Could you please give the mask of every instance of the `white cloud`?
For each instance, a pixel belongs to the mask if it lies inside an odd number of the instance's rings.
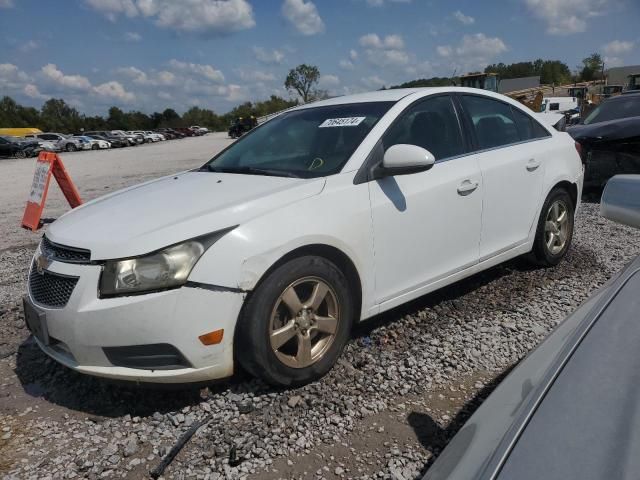
[[[0,0],[0,8],[12,8],[14,5],[13,0]]]
[[[605,56],[603,59],[606,68],[610,68],[624,66],[624,62],[620,57],[612,56]]]
[[[238,69],[237,72],[242,81],[249,82],[256,82],[261,83],[275,81],[275,77],[272,73],[256,70]]]
[[[321,75],[318,83],[320,88],[327,89],[333,88],[341,84],[341,82],[338,76],[329,74]]]
[[[478,33],[471,35],[464,35],[458,46],[444,45],[436,47],[436,51],[440,57],[446,58],[452,63],[451,65],[461,70],[476,70],[485,67],[493,59],[502,53],[506,52],[508,49],[504,42],[498,37],[488,37],[482,33]]]
[[[404,49],[404,42],[402,37],[398,34],[388,35],[383,38],[374,33],[370,33],[360,37],[359,44],[365,48],[365,54],[367,59],[370,64],[381,67],[394,66],[401,66],[406,65],[409,61],[409,56]]]
[[[443,57],[447,57],[451,56],[453,52],[453,48],[452,47],[448,45],[443,45],[445,46],[438,46],[437,45],[436,50],[439,56]]]
[[[33,84],[26,84],[23,90],[24,94],[31,98],[38,99],[43,99],[47,98],[47,96],[40,93],[40,92],[37,86]]]
[[[603,46],[603,50],[605,54],[612,55],[618,55],[622,54],[627,53],[632,50],[634,46],[634,42],[630,41],[625,41],[615,40],[610,42]]]
[[[349,53],[349,55],[350,59],[354,61],[357,60],[358,56],[358,52],[356,50],[352,49],[351,49]]]
[[[382,6],[385,4],[385,0],[366,0],[367,4],[371,6],[378,7]],[[386,0],[390,3],[409,3],[413,0]]]
[[[133,93],[126,91],[122,84],[116,81],[111,81],[100,84],[92,89],[98,96],[124,103],[129,103],[135,101],[135,96]]]
[[[57,86],[72,90],[85,91],[91,89],[91,83],[86,77],[78,75],[66,75],[60,70],[59,70],[55,64],[48,64],[42,67],[41,71],[43,75]]]
[[[209,65],[190,63],[179,61],[175,59],[169,60],[169,65],[173,68],[179,71],[188,72],[204,77],[209,80],[218,83],[224,82],[224,76],[222,72]]]
[[[383,79],[376,75],[372,75],[374,76],[365,77],[361,78],[361,80],[362,84],[371,89],[379,89],[386,85],[386,83]]]
[[[324,22],[320,16],[315,5],[312,1],[298,0],[285,0],[282,6],[282,14],[299,33],[309,36],[323,32],[325,28]]]
[[[267,50],[262,47],[255,46],[252,48],[254,56],[259,62],[267,64],[281,64],[285,57],[284,53],[282,51],[274,49],[275,50]]]
[[[30,81],[29,75],[22,71],[14,64],[7,63],[5,64],[0,64],[0,90],[7,91],[12,91],[21,89],[26,82]]]
[[[452,14],[455,19],[464,25],[471,25],[475,23],[475,19],[473,17],[465,15],[459,9]]]
[[[135,32],[126,32],[124,36],[124,39],[129,42],[138,42],[142,40],[142,36],[139,33]]]
[[[404,42],[401,36],[397,34],[389,35],[385,36],[383,40],[376,33],[372,33],[361,36],[359,40],[360,45],[366,48],[385,49],[404,49]]]
[[[603,14],[608,4],[608,0],[525,0],[527,6],[534,15],[546,22],[547,26],[547,33],[554,35],[568,35],[586,31],[587,27],[587,20],[593,17]]]
[[[354,65],[352,61],[345,59],[341,59],[339,62],[340,69],[341,68],[345,70],[352,70],[354,69]]]
[[[29,40],[29,41],[19,47],[19,50],[24,53],[26,53],[30,52],[39,48],[39,44],[33,40]]]
[[[117,17],[121,14],[131,18],[137,16],[139,12],[133,0],[86,0],[86,3],[91,7],[99,11],[112,21],[115,21]]]
[[[154,20],[156,25],[178,31],[223,34],[255,27],[252,6],[245,0],[85,0],[88,5],[114,21],[118,16],[123,15],[130,17],[140,16]]]

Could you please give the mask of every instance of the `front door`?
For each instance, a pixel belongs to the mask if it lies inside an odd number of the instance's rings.
[[[458,116],[449,95],[441,95],[426,98],[412,105],[403,112],[385,134],[382,140],[384,151],[394,144],[413,144],[428,149],[437,161],[430,170],[414,174],[383,178],[369,183],[374,235],[377,302],[382,304],[412,297],[427,285],[477,263],[479,256],[483,188],[481,175],[475,156],[466,154]]]

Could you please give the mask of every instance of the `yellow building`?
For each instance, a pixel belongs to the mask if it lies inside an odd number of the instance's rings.
[[[25,136],[29,134],[33,134],[42,133],[40,129],[34,128],[0,128],[0,135],[7,135],[12,136],[21,137]]]

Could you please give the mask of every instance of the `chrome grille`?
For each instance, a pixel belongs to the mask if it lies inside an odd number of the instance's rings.
[[[45,236],[43,236],[40,246],[40,248],[43,254],[52,260],[68,263],[86,263],[90,261],[90,252],[89,250],[59,245],[52,242]]]
[[[79,277],[66,276],[46,271],[39,273],[34,262],[29,275],[29,291],[33,299],[39,304],[46,307],[55,308],[63,308],[67,303],[77,283]]]

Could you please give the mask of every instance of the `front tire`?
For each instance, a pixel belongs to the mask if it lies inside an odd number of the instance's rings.
[[[100,148],[98,144],[93,144],[91,147],[92,150],[98,150]]]
[[[299,386],[321,378],[334,366],[349,338],[354,315],[354,302],[344,274],[332,263],[325,258],[314,256],[305,256],[290,260],[274,270],[268,276],[249,297],[238,322],[235,345],[236,359],[245,370],[271,384],[279,386]]]
[[[574,228],[574,215],[575,209],[573,201],[567,191],[561,188],[557,188],[551,191],[544,203],[538,223],[532,253],[534,261],[540,265],[547,267],[555,266],[564,258],[571,244]]]
[[[76,147],[73,143],[68,143],[65,148],[66,151],[68,152],[72,152],[76,151],[77,148]]]

